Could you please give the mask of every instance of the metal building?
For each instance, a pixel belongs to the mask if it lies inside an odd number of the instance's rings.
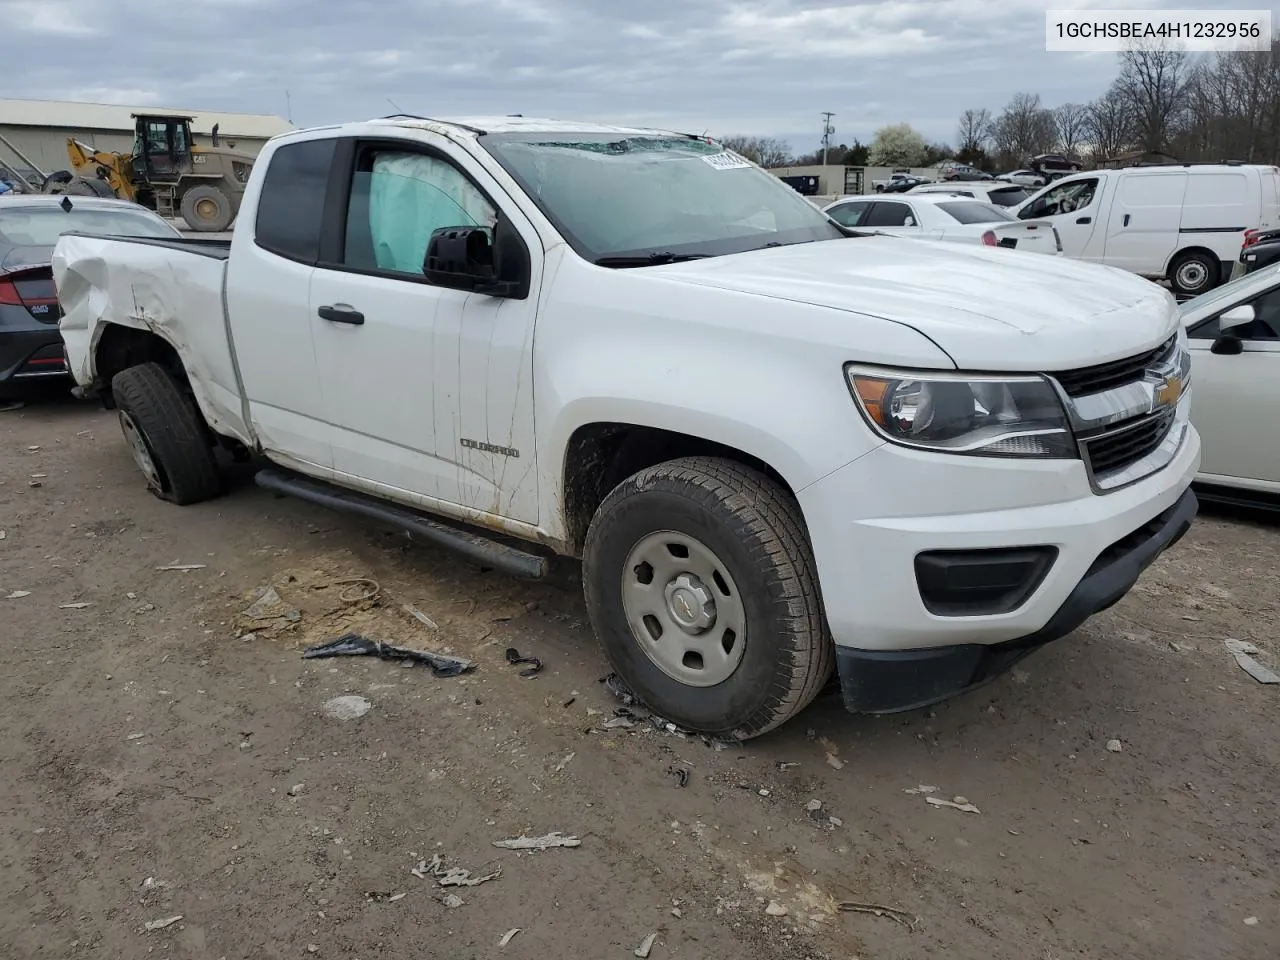
[[[66,139],[74,138],[98,149],[127,152],[133,148],[134,113],[171,114],[192,117],[193,138],[197,144],[210,145],[212,128],[217,123],[221,143],[255,155],[270,137],[294,129],[292,124],[279,116],[216,112],[155,106],[130,106],[84,102],[0,99],[0,134],[46,173],[68,168]],[[6,161],[17,164],[4,148],[0,147]]]

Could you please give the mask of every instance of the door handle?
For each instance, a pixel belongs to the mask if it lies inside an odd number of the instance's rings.
[[[1122,226],[1127,227],[1129,224],[1131,215],[1126,213],[1123,218]]]
[[[365,321],[362,313],[345,304],[337,304],[335,305],[324,305],[319,307],[317,312],[319,317],[327,321],[355,325],[363,325]]]
[[[1078,218],[1075,222],[1078,224],[1087,224],[1091,222],[1091,217],[1086,216]]]

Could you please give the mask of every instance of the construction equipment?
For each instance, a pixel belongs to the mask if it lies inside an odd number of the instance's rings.
[[[132,154],[99,150],[72,137],[66,141],[71,168],[46,175],[4,138],[0,142],[43,179],[39,193],[116,197],[136,202],[169,219],[183,219],[194,232],[226,231],[238,213],[254,156],[221,147],[217,124],[212,131],[212,147],[195,146],[191,132],[191,116],[134,114],[135,136]]]

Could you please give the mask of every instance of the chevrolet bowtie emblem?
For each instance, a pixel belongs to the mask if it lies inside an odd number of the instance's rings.
[[[1175,375],[1168,377],[1155,388],[1154,403],[1155,407],[1160,408],[1176,405],[1181,396],[1183,381],[1181,376]]]

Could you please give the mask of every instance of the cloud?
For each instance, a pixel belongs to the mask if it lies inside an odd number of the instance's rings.
[[[877,127],[907,120],[932,139],[953,140],[960,111],[981,105],[997,111],[1018,91],[1040,92],[1047,104],[1092,99],[1108,86],[1116,67],[1113,54],[1084,58],[1044,51],[1044,12],[1063,0],[883,0],[848,4],[831,0],[653,0],[627,5],[586,0],[238,0],[183,4],[182,16],[172,16],[172,0],[0,0],[0,62],[5,65],[6,97],[97,99],[208,110],[286,114],[301,126],[367,118],[398,109],[431,117],[519,113],[669,126],[685,130],[784,136],[799,150],[811,150],[819,137],[821,110],[835,111],[836,140],[869,139]],[[1175,7],[1173,0],[1125,0],[1124,8]],[[1231,9],[1239,0],[1197,0],[1200,7]],[[1114,0],[1072,0],[1080,8],[1115,7]]]

